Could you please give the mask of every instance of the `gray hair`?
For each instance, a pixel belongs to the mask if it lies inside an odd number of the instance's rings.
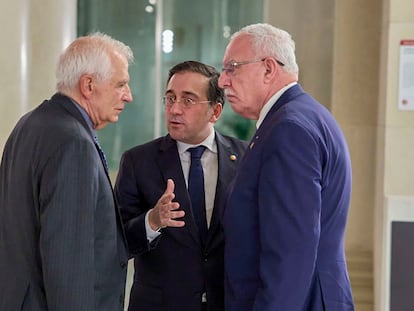
[[[283,68],[286,72],[298,74],[299,69],[296,61],[295,50],[295,43],[289,33],[283,30],[266,23],[259,23],[250,25],[244,27],[232,35],[231,39],[244,35],[249,36],[252,44],[252,48],[258,58],[268,56],[273,57],[284,64]]]
[[[117,53],[126,58],[129,64],[133,62],[133,53],[130,47],[119,41],[114,39],[108,35],[97,32],[84,37],[80,37],[73,41],[64,51],[59,58],[56,69],[56,77],[57,81],[56,88],[58,92],[73,91],[77,86],[82,75],[87,74],[94,75],[99,82],[104,81],[111,78],[113,72],[113,68],[111,60],[112,53]]]

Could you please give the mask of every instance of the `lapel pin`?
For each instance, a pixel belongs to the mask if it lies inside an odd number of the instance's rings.
[[[253,142],[255,141],[252,141],[249,147],[251,149],[252,149],[255,143]],[[254,140],[258,140],[259,136],[255,136]]]
[[[232,154],[231,156],[230,154],[230,159],[231,161],[235,161],[237,159],[236,155]]]

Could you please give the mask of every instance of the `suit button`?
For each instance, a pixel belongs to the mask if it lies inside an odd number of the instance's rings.
[[[119,298],[119,303],[122,304],[124,303],[124,295],[121,294]]]
[[[127,267],[127,263],[125,262],[121,262],[120,264],[121,268],[126,268]]]

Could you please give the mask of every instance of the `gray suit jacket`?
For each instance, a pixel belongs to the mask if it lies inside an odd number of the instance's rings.
[[[0,311],[28,310],[32,311],[41,310],[89,311],[94,310],[123,310],[124,293],[127,259],[124,237],[109,178],[93,140],[92,132],[79,111],[68,97],[56,93],[52,98],[21,118],[6,143],[0,169]]]

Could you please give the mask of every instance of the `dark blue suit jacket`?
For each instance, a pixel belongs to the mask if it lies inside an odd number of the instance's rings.
[[[201,245],[195,222],[193,218],[187,189],[175,140],[168,135],[129,150],[123,154],[115,190],[120,206],[130,252],[135,258],[135,273],[133,286],[131,292],[129,310],[138,310],[165,311],[169,310],[192,311],[201,310],[201,295],[205,289],[207,296],[208,310],[223,310],[224,306],[223,254],[224,250],[223,232],[220,224],[218,207],[227,188],[235,173],[240,159],[246,147],[246,143],[234,138],[221,135],[216,131],[216,138],[218,154],[218,177],[214,208],[205,249]],[[165,228],[157,239],[148,245],[145,228],[145,215],[149,209],[153,208],[164,192],[169,178],[175,181],[175,201],[180,202],[180,208],[185,211],[185,228]],[[230,155],[236,155],[237,159],[233,161]]]
[[[300,85],[295,85],[286,91],[271,109],[254,136],[241,163],[228,197],[224,213],[225,249],[226,311],[273,311],[278,310],[287,311],[354,310],[344,251],[344,235],[351,193],[351,169],[349,152],[342,132],[329,112],[301,89]]]

